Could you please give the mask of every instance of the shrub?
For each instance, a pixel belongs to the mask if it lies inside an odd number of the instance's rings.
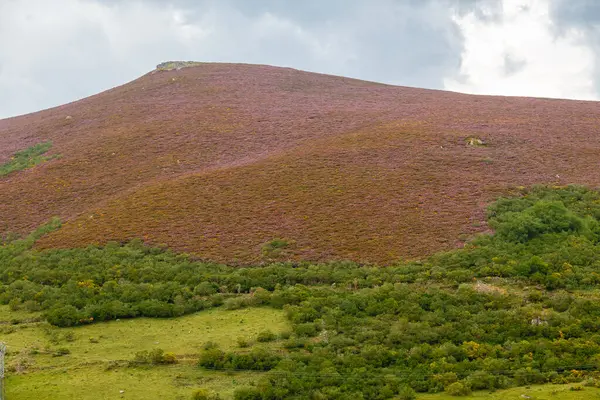
[[[10,300],[8,304],[9,306],[10,311],[18,311],[20,307],[21,303],[20,299],[18,298],[14,298]]]
[[[298,336],[302,336],[313,337],[317,335],[318,331],[317,326],[313,323],[302,323],[304,324],[299,324],[295,326],[295,331]]]
[[[54,357],[59,357],[70,354],[71,353],[69,349],[62,347],[64,348],[59,348],[54,351],[52,355]]]
[[[306,346],[309,340],[302,338],[293,337],[284,342],[283,346],[287,349],[293,349],[302,348]]]
[[[226,357],[231,365],[234,369],[267,371],[275,367],[279,362],[281,358],[279,355],[262,348],[254,348],[251,352],[242,354],[230,353],[226,355]]]
[[[253,305],[257,305],[266,304],[270,303],[271,299],[271,293],[261,287],[259,287],[254,290],[253,295]]]
[[[194,288],[194,294],[196,294],[202,296],[209,296],[214,294],[217,292],[217,288],[212,284],[206,281],[201,283]]]
[[[137,307],[138,311],[141,316],[150,317],[155,317],[164,318],[176,316],[173,305],[168,303],[153,299],[151,300],[144,300],[139,303]]]
[[[277,238],[263,244],[262,249],[262,253],[265,258],[270,259],[275,259],[280,257],[284,255],[286,249],[292,244],[288,240],[284,239]]]
[[[175,354],[171,352],[169,352],[164,354],[162,361],[163,364],[173,364],[177,363],[177,359]]]
[[[495,385],[495,380],[494,376],[484,371],[476,371],[470,375],[468,379],[469,385],[471,389],[476,390],[493,389]]]
[[[399,400],[415,400],[416,398],[416,392],[409,386],[404,386],[399,390],[397,398]]]
[[[291,332],[287,331],[284,331],[279,333],[278,337],[281,339],[287,340],[288,339],[291,337]]]
[[[23,307],[28,311],[31,312],[35,312],[43,310],[42,309],[42,305],[37,302],[33,300],[28,300],[23,303]]]
[[[147,351],[140,351],[135,353],[133,361],[133,364],[150,364],[150,359],[149,352]]]
[[[95,320],[100,321],[113,320],[119,318],[131,318],[138,315],[138,310],[137,310],[129,304],[124,303],[118,300],[111,300],[113,301],[102,302],[102,303],[90,305],[85,308],[86,312],[92,316]],[[144,311],[149,313],[149,308]]]
[[[73,306],[71,305],[64,305],[63,307],[59,306],[48,311],[45,315],[46,318],[50,324],[61,327],[69,327],[81,324],[86,322],[88,318],[85,314]]]
[[[9,372],[20,374],[25,373],[34,363],[33,359],[29,356],[20,354],[7,368]]]
[[[235,390],[234,395],[234,400],[261,400],[262,398],[260,391],[258,389],[249,387],[242,387],[244,388],[239,388]]]
[[[218,394],[212,393],[205,389],[199,389],[195,391],[194,391],[192,395],[192,400],[220,400],[220,396]]]
[[[192,395],[192,400],[209,400],[209,392],[205,389],[199,389],[195,391],[194,391]]]
[[[240,348],[245,348],[249,347],[249,342],[245,339],[246,338],[240,337],[237,339],[237,343]]]
[[[162,364],[164,360],[164,350],[159,348],[160,349],[155,349],[149,352],[148,354],[150,363],[155,365]]]
[[[541,302],[544,298],[543,294],[541,291],[537,290],[532,290],[528,293],[527,298],[527,300],[531,302]]]
[[[164,353],[163,349],[158,348],[150,351],[141,351],[136,353],[132,362],[133,365],[154,365],[169,364],[173,364],[177,362],[176,356],[172,353]]]
[[[591,387],[600,387],[600,382],[593,378],[587,378],[584,382],[584,386]]]
[[[521,368],[515,371],[514,375],[514,379],[516,383],[520,386],[536,383],[541,383],[545,381],[544,377],[537,369],[533,369],[529,367],[527,368]]]
[[[457,374],[453,372],[446,372],[448,373],[439,374],[434,376],[434,380],[440,383],[443,387],[447,387],[452,384],[456,382],[458,379]]]
[[[218,348],[218,344],[214,342],[210,341],[203,343],[203,348],[204,350],[208,350]]]
[[[445,390],[449,395],[456,396],[466,396],[470,394],[471,394],[471,390],[468,386],[461,382],[455,382],[446,387]]]
[[[248,300],[243,297],[231,297],[233,298],[229,298],[224,301],[224,308],[228,310],[234,310],[242,308],[248,306]]]
[[[257,336],[257,341],[260,342],[267,342],[274,341],[277,337],[277,335],[273,333],[273,332],[269,330],[267,330],[260,332]]]
[[[201,353],[198,363],[199,366],[206,368],[215,369],[219,369],[223,368],[224,364],[225,354],[224,352],[217,348],[212,348]]]
[[[496,231],[497,236],[511,242],[517,242],[524,243],[538,236],[546,233],[569,232],[577,231],[581,230],[584,225],[583,220],[575,215],[565,207],[564,203],[560,201],[552,201],[540,200],[524,210],[519,212],[510,211],[499,214],[490,219],[490,224]]]
[[[218,307],[222,305],[223,305],[224,301],[223,295],[219,293],[217,293],[210,296],[210,302],[213,307]]]

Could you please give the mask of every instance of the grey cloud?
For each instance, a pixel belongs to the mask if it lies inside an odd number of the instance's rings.
[[[161,61],[172,59],[272,64],[403,85],[442,88],[444,77],[456,74],[460,66],[462,39],[452,19],[454,13],[472,12],[482,19],[497,16],[496,0],[305,0],[301,1],[267,0],[145,0],[132,1],[118,0],[55,0],[57,4],[50,6],[43,0],[30,0],[39,7],[14,1],[0,2],[0,93],[0,117],[24,113],[74,100],[126,82],[150,70]]]
[[[516,59],[515,57],[510,54],[506,54],[504,57],[504,64],[503,66],[505,75],[512,75],[522,70],[526,65],[526,61],[520,59]]]
[[[550,0],[551,6],[550,8],[556,36],[561,36],[574,29],[582,33],[584,42],[594,50],[594,68],[596,76],[600,75],[600,1],[594,0]],[[600,80],[595,80],[595,91],[600,96]]]
[[[503,5],[501,0],[456,0],[452,2],[459,14],[471,13],[474,14],[477,19],[490,22],[498,20],[501,17]]]
[[[559,28],[570,27],[591,28],[600,22],[600,2],[593,0],[551,0],[551,10],[553,19]]]

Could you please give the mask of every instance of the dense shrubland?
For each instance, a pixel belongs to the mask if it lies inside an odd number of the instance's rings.
[[[56,220],[23,239],[8,238],[0,249],[0,301],[14,308],[42,311],[50,323],[59,326],[70,326],[120,318],[177,316],[216,306],[232,309],[250,306],[284,308],[294,331],[277,339],[267,331],[258,336],[257,342],[281,341],[285,351],[275,352],[266,347],[245,343],[236,351],[226,352],[211,346],[201,352],[199,366],[212,369],[268,371],[256,385],[236,392],[237,399],[321,398],[356,399],[412,398],[414,392],[441,391],[461,395],[478,390],[546,382],[569,382],[595,378],[600,361],[600,304],[595,286],[600,280],[600,193],[578,187],[556,188],[535,187],[518,197],[497,200],[489,209],[489,222],[496,234],[478,236],[461,249],[436,255],[424,261],[381,267],[344,262],[321,264],[274,264],[250,268],[237,268],[195,261],[192,257],[158,248],[146,248],[140,241],[80,249],[39,251],[31,249],[38,236],[59,226]]]

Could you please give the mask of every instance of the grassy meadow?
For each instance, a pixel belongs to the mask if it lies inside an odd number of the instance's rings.
[[[254,372],[216,372],[198,368],[196,364],[197,355],[207,342],[214,342],[224,349],[236,349],[238,338],[243,338],[252,343],[260,331],[269,330],[278,333],[290,329],[282,311],[263,308],[251,308],[236,310],[213,309],[173,319],[152,319],[144,318],[115,321],[67,329],[51,327],[45,322],[25,322],[38,319],[39,315],[20,311],[13,312],[3,305],[0,310],[0,340],[7,342],[9,351],[7,359],[7,398],[17,400],[68,399],[104,399],[121,398],[121,390],[125,391],[122,398],[133,399],[163,398],[168,399],[190,399],[194,391],[201,388],[220,393],[223,398],[230,398],[237,386],[249,384],[260,373]],[[178,363],[173,365],[146,367],[125,367],[122,362],[132,360],[136,352],[160,348],[177,355]],[[58,349],[68,349],[68,354],[57,356]],[[269,347],[278,347],[277,342],[272,342]]]
[[[522,387],[514,388],[492,392],[480,391],[465,397],[458,397],[449,395],[445,393],[429,394],[419,395],[418,400],[454,400],[462,398],[465,399],[490,400],[519,400],[523,399],[536,400],[584,400],[600,399],[600,390],[596,388],[583,387],[578,384],[566,384],[564,385],[536,385],[528,387]]]

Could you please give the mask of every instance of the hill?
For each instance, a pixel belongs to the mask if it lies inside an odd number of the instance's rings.
[[[63,227],[39,240],[38,248],[79,246],[140,238],[151,244],[164,243],[175,250],[193,253],[204,259],[244,264],[274,259],[349,260],[389,263],[399,258],[414,258],[462,245],[462,239],[487,229],[484,207],[500,195],[513,192],[516,187],[539,183],[600,185],[597,157],[600,146],[600,105],[596,102],[481,96],[393,86],[268,66],[200,63],[190,67],[171,70],[157,69],[130,83],[70,104],[0,122],[0,165],[11,162],[13,154],[50,141],[52,146],[38,165],[0,176],[0,232],[28,232],[55,215],[65,221]]]

